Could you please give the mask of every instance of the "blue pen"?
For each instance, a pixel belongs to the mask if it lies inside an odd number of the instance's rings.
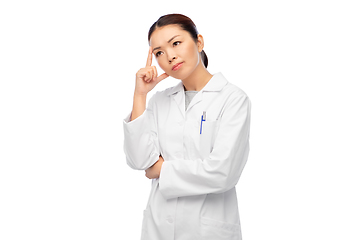
[[[202,134],[202,125],[203,121],[206,121],[206,111],[203,111],[203,116],[202,114],[201,121],[200,134]]]

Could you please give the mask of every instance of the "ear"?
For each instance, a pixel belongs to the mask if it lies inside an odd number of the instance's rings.
[[[198,34],[198,38],[197,42],[198,52],[202,52],[203,48],[204,48],[204,40],[202,35],[200,34]]]

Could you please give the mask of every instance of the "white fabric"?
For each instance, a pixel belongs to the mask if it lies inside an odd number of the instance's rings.
[[[159,179],[152,180],[152,187],[144,216],[142,230],[142,239],[147,240],[237,240],[241,239],[241,231],[236,192],[235,188],[248,157],[249,149],[250,111],[251,105],[248,96],[240,89],[226,80],[222,74],[218,73],[214,75],[208,83],[192,100],[186,111],[184,89],[181,82],[176,86],[157,93],[150,99],[148,106],[144,113],[136,119],[130,122],[130,115],[123,121],[125,139],[124,148],[128,165],[133,169],[144,170],[153,165],[161,155],[164,159]],[[201,117],[206,111],[206,121],[201,123]],[[202,134],[199,133],[202,126]]]

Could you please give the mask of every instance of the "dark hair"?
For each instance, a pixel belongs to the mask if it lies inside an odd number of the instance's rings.
[[[198,32],[196,26],[192,20],[188,17],[181,14],[170,14],[162,16],[150,27],[148,35],[148,41],[150,41],[150,38],[153,32],[158,28],[165,26],[175,24],[173,25],[178,25],[184,30],[190,33],[191,36],[195,42],[196,43],[197,43],[198,37]],[[208,60],[207,56],[204,51],[205,50],[202,50],[201,55],[202,61],[205,67],[207,68],[208,64]]]

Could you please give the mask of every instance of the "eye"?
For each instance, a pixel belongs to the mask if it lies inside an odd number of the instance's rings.
[[[162,53],[163,52],[159,51],[154,55],[157,57],[159,57]]]
[[[173,43],[173,46],[176,46],[180,44],[182,42],[179,41],[177,41]]]

